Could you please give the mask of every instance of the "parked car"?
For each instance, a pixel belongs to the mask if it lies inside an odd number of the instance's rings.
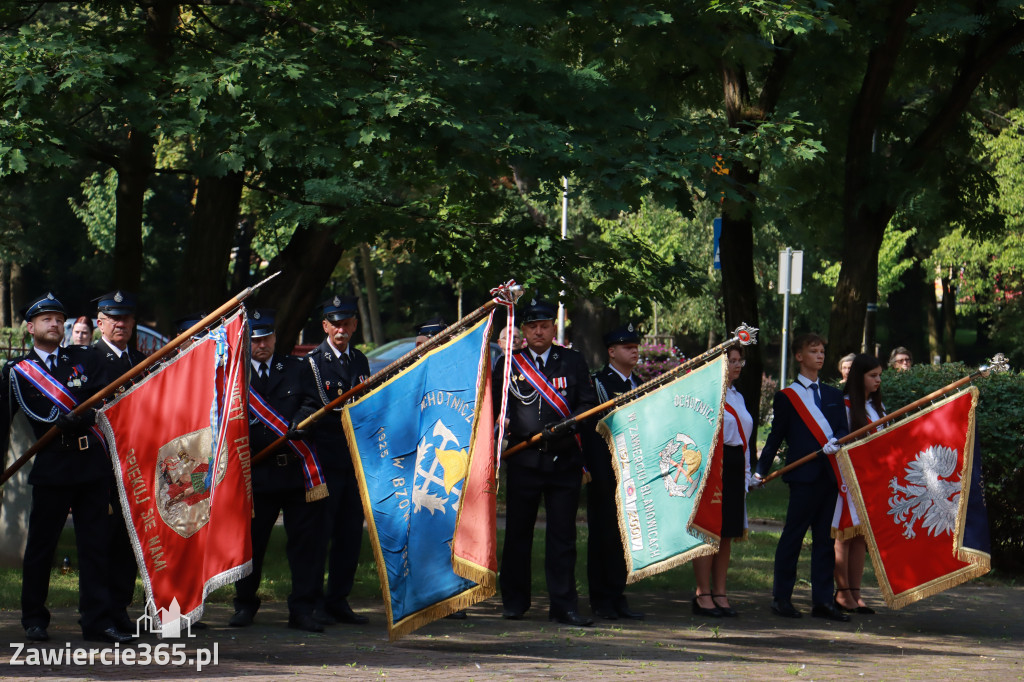
[[[389,342],[366,353],[371,374],[375,374],[399,358],[408,353],[415,348],[416,337],[406,337]],[[501,350],[497,343],[490,343],[492,367]]]

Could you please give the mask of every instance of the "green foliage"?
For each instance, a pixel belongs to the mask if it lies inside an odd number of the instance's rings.
[[[981,393],[975,417],[983,466],[984,486],[992,543],[993,562],[1017,570],[1024,566],[1024,511],[1019,504],[1024,497],[1024,373],[1006,372],[974,380]],[[890,411],[920,398],[974,371],[957,362],[938,366],[916,365],[908,372],[884,371],[882,382],[882,394]]]
[[[902,258],[902,254],[907,243],[916,233],[914,227],[903,231],[891,226],[885,232],[879,254],[878,263],[878,301],[885,302],[889,295],[902,287],[901,276],[912,267],[913,263],[911,259]],[[821,264],[821,269],[813,272],[812,277],[834,289],[838,281],[839,271],[842,263],[825,260]]]

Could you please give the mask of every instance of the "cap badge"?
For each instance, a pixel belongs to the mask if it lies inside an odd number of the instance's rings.
[[[341,305],[341,300],[339,296],[335,296],[332,302],[335,307],[340,307]]]
[[[253,319],[258,320],[261,318],[260,312],[259,311],[255,311],[253,314]]]
[[[119,291],[117,291],[114,296],[113,298],[116,303],[122,303],[124,299],[124,298],[123,294]]]
[[[52,292],[48,292],[47,295],[47,299],[51,300],[55,300],[55,298]]]
[[[535,297],[533,300],[532,298],[530,305],[532,306],[536,306],[538,302],[537,301]]]
[[[630,323],[627,327],[627,331],[629,332],[633,332],[634,330],[633,325]]]

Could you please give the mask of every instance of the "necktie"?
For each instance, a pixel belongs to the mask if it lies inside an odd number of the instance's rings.
[[[47,357],[46,363],[48,369],[52,374],[56,369],[56,354],[52,354]]]
[[[822,404],[819,392],[819,388],[817,383],[811,383],[810,387],[813,393],[814,402],[816,406],[820,409],[822,408]]]
[[[268,366],[265,362],[261,362],[259,366],[259,371],[258,369],[260,379],[265,381],[268,377]]]
[[[343,369],[347,369],[349,365],[350,361],[349,355],[348,353],[344,353],[340,355],[340,359]]]
[[[543,357],[541,356],[535,356],[536,363],[537,369],[539,372],[543,372],[544,364]]]

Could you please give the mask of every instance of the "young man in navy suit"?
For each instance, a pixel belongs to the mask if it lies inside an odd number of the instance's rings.
[[[812,552],[811,573],[813,616],[846,622],[850,618],[835,606],[833,593],[834,541],[831,536],[831,524],[838,493],[837,481],[828,457],[838,451],[837,439],[847,434],[848,430],[842,393],[836,388],[821,384],[818,375],[825,360],[825,340],[817,334],[803,334],[794,339],[793,353],[800,372],[793,383],[774,396],[772,428],[757,464],[755,479],[761,480],[769,473],[783,440],[787,445],[786,464],[794,462],[811,453],[821,451],[817,458],[784,474],[782,478],[791,487],[785,524],[775,554],[772,612],[784,617],[799,618],[802,614],[793,605],[791,599],[796,580],[797,564],[802,543],[808,529],[812,531]]]

